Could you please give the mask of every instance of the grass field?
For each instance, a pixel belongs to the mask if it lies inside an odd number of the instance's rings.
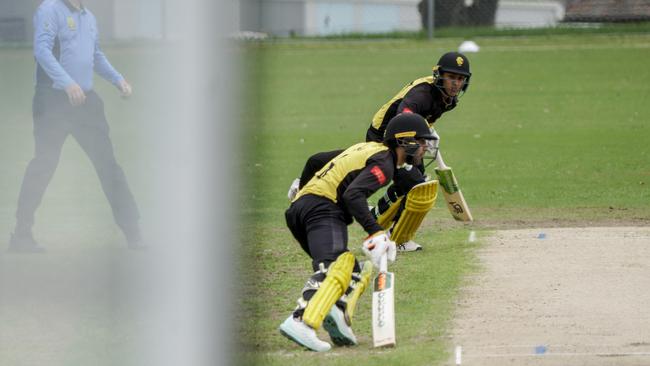
[[[448,353],[447,331],[459,286],[466,275],[478,269],[473,252],[493,228],[638,224],[650,224],[650,129],[649,84],[650,34],[477,38],[482,52],[470,55],[473,74],[471,86],[457,109],[445,115],[437,125],[446,162],[453,167],[477,221],[468,227],[453,221],[440,201],[417,236],[426,249],[418,254],[400,256],[392,268],[396,275],[398,348],[374,351],[370,346],[369,294],[363,295],[354,326],[361,346],[322,354],[307,353],[280,336],[276,329],[293,308],[310,270],[309,261],[285,228],[286,190],[310,153],[347,146],[363,139],[373,112],[407,82],[427,74],[441,53],[458,46],[462,39],[446,38],[430,42],[414,40],[280,41],[247,45],[242,51],[243,91],[240,102],[245,129],[241,143],[246,155],[241,167],[242,263],[238,288],[240,359],[243,364],[278,365],[369,365],[378,364],[439,365]],[[147,324],[139,323],[137,304],[115,304],[115,297],[124,295],[143,258],[128,256],[89,162],[78,147],[69,140],[57,172],[38,213],[35,233],[51,250],[47,257],[34,260],[0,256],[3,294],[12,278],[34,268],[27,284],[61,276],[53,290],[25,300],[47,305],[52,293],[61,294],[49,308],[61,319],[44,330],[31,323],[30,310],[23,304],[23,292],[9,293],[11,300],[2,302],[0,340],[12,339],[11,352],[0,357],[13,365],[44,363],[53,365],[92,364],[127,364],[135,353],[132,341]],[[148,140],[151,131],[161,130],[156,117],[162,107],[174,103],[162,76],[171,65],[162,63],[158,47],[106,49],[113,62],[132,82],[137,94],[129,102],[122,102],[109,84],[97,83],[106,105],[117,154],[141,206],[145,228],[150,205]],[[14,223],[15,204],[22,175],[32,153],[31,108],[33,62],[28,49],[0,49],[0,110],[3,116],[0,150],[0,164],[4,167],[0,185],[0,246],[5,244]],[[355,224],[351,228],[350,247],[358,255],[363,232]],[[468,231],[478,231],[479,242],[467,243]],[[38,331],[40,338],[23,343],[18,342]],[[35,358],[19,362],[25,353]],[[88,275],[82,280],[73,268]],[[9,349],[0,342],[0,352]],[[88,260],[101,258],[98,265]]]
[[[397,324],[398,346],[395,350],[372,350],[370,338],[368,296],[363,299],[355,327],[362,345],[317,356],[299,349],[278,334],[276,328],[292,309],[309,272],[308,259],[284,228],[283,211],[287,205],[285,195],[289,182],[299,174],[305,158],[314,152],[346,146],[362,139],[371,117],[377,108],[409,81],[427,74],[438,56],[459,44],[461,39],[442,39],[430,43],[423,41],[303,41],[254,44],[246,51],[251,61],[249,77],[257,86],[248,98],[260,101],[256,109],[244,112],[254,127],[248,132],[255,143],[255,152],[243,170],[252,187],[245,198],[244,250],[251,264],[245,272],[241,338],[250,360],[266,365],[295,364],[373,365],[380,360],[393,364],[438,365],[450,350],[445,333],[454,308],[454,298],[464,275],[476,269],[473,253],[479,244],[467,243],[468,230],[477,230],[480,238],[495,228],[554,226],[616,225],[624,223],[648,224],[650,220],[650,178],[648,145],[650,109],[647,105],[650,77],[644,61],[650,56],[649,34],[477,38],[482,52],[470,55],[473,73],[472,84],[457,109],[443,116],[437,125],[447,163],[454,168],[477,222],[467,227],[453,222],[440,201],[417,236],[426,247],[422,253],[401,256],[393,267],[397,278]],[[357,255],[363,233],[352,225],[350,246]]]

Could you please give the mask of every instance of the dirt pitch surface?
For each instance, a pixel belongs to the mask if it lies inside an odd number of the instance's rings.
[[[532,365],[614,365],[619,366],[650,365],[650,227],[593,227],[581,228],[530,229],[498,231],[491,237],[483,239],[485,244],[478,253],[480,269],[461,289],[455,318],[451,333],[452,356],[446,364],[475,366]]]

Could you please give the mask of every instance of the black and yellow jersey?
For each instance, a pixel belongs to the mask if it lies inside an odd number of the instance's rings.
[[[342,152],[327,163],[302,187],[294,199],[294,202],[304,195],[314,195],[326,198],[337,204],[345,213],[347,217],[353,217],[370,235],[382,229],[368,210],[367,198],[392,180],[395,168],[395,158],[392,151],[385,145],[375,142],[364,142],[352,146]]]
[[[430,126],[445,112],[455,108],[457,102],[455,97],[449,105],[444,102],[442,93],[435,85],[435,80],[433,76],[427,76],[415,80],[411,82],[403,88],[391,99],[380,108],[375,114],[366,136],[366,141],[382,141],[385,130],[389,120],[398,114],[406,111],[419,114],[426,119]]]

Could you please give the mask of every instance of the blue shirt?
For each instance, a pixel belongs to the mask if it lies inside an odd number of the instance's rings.
[[[93,89],[93,72],[97,72],[103,78],[116,85],[124,78],[115,70],[99,47],[97,24],[94,15],[84,7],[78,10],[65,0],[44,0],[37,10],[34,16],[34,56],[37,62],[36,85],[47,85],[57,89],[63,89],[76,82],[85,92]]]

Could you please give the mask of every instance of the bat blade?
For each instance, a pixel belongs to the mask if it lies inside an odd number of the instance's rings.
[[[380,271],[375,279],[373,288],[372,309],[373,341],[374,347],[384,347],[395,346],[396,342],[395,332],[394,303],[394,274],[387,271],[387,259],[385,253],[381,259]]]
[[[455,175],[450,167],[446,167],[435,169],[448,208],[454,219],[458,221],[471,222],[473,219],[471,212],[458,185]]]

